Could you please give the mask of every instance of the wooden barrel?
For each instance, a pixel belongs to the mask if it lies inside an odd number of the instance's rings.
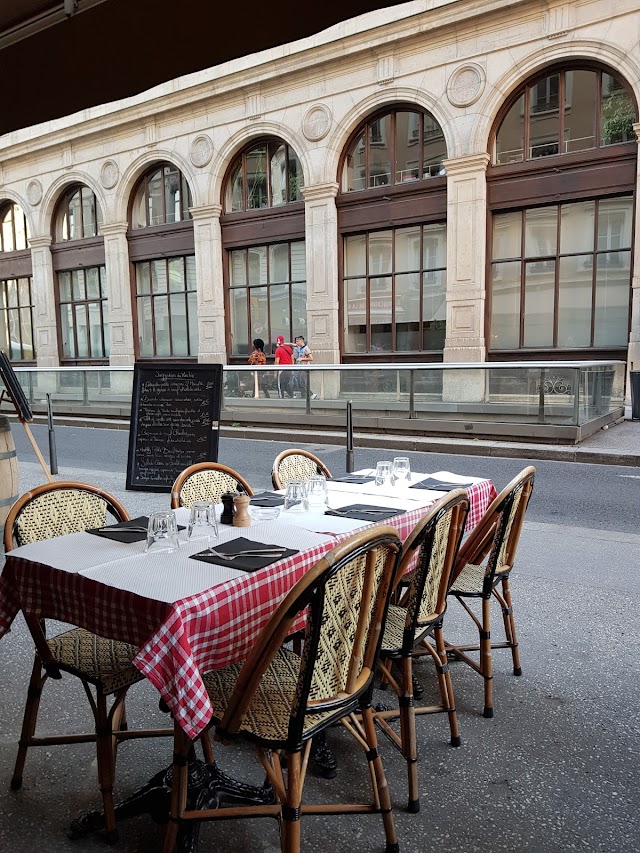
[[[10,423],[7,417],[0,415],[0,533],[1,533],[11,506],[19,496],[19,477],[17,455],[11,431]]]

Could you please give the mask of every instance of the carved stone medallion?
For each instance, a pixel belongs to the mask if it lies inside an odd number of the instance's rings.
[[[36,206],[41,202],[43,195],[43,191],[41,183],[36,178],[28,184],[26,192],[27,199],[30,205]]]
[[[331,126],[332,116],[328,107],[323,104],[316,104],[307,111],[303,119],[302,129],[305,137],[310,141],[319,141],[327,135]]]
[[[190,148],[190,159],[194,166],[199,167],[203,167],[209,163],[213,156],[214,148],[211,138],[208,135],[204,134],[196,137],[192,142]]]
[[[106,188],[109,189],[113,188],[117,183],[119,179],[119,169],[117,163],[112,160],[106,160],[101,167],[100,177],[102,185]]]
[[[470,63],[462,66],[455,70],[449,79],[447,86],[447,97],[452,105],[460,107],[470,106],[478,100],[485,88],[486,76],[483,68],[476,64]]]

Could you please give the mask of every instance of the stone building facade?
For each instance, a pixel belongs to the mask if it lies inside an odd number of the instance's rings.
[[[245,363],[253,336],[263,338],[270,353],[277,335],[305,334],[319,363],[385,360],[475,362],[487,360],[621,358],[640,369],[640,278],[633,261],[640,235],[637,210],[640,79],[640,11],[633,0],[579,2],[418,0],[345,22],[313,37],[169,82],[140,95],[7,135],[0,139],[0,343],[18,364],[36,358],[38,365],[131,364],[137,357]]]

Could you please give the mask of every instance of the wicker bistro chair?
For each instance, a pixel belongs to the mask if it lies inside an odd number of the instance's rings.
[[[138,648],[127,643],[106,639],[80,628],[73,628],[47,640],[43,622],[32,615],[23,614],[36,646],[36,654],[29,685],[18,752],[11,784],[13,790],[21,788],[27,751],[30,747],[87,742],[96,742],[98,776],[104,807],[104,824],[107,840],[112,843],[117,840],[113,793],[117,743],[123,739],[169,735],[171,730],[126,730],[125,699],[129,687],[145,677],[131,664]],[[18,546],[106,525],[107,513],[117,521],[129,520],[129,515],[117,499],[95,486],[77,482],[57,481],[40,486],[25,494],[12,506],[5,525],[4,546],[7,552]],[[94,733],[39,736],[35,734],[42,690],[48,678],[60,679],[62,671],[79,678],[87,695],[95,722]],[[106,704],[109,696],[113,697],[111,708]]]
[[[324,474],[327,478],[331,478],[331,473],[321,460],[309,452],[301,449],[289,449],[279,454],[274,461],[272,472],[272,481],[274,489],[284,489],[290,480],[301,480],[306,482],[312,475]]]
[[[376,722],[407,761],[409,791],[408,812],[419,812],[419,796],[417,766],[416,715],[440,712],[448,713],[452,747],[460,745],[454,695],[448,666],[442,627],[452,569],[463,533],[469,506],[466,491],[458,489],[439,500],[415,527],[403,546],[398,575],[399,580],[417,556],[417,564],[409,574],[409,586],[402,594],[399,604],[391,604],[383,637],[379,667],[382,671],[384,681],[390,683],[398,696],[399,710],[376,710]],[[427,654],[434,660],[441,700],[440,705],[415,707],[413,692],[413,659]],[[401,661],[401,678],[395,679],[392,669],[392,661]],[[390,724],[400,719],[400,735]],[[435,646],[428,640],[434,638]]]
[[[535,468],[531,465],[517,475],[498,495],[460,549],[454,567],[449,595],[455,598],[472,620],[479,633],[479,645],[457,645],[445,641],[448,654],[468,664],[484,678],[484,717],[493,718],[492,676],[492,649],[511,648],[514,676],[522,675],[509,581],[526,511],[533,488]],[[492,596],[501,605],[506,642],[491,642],[490,607]],[[476,615],[467,600],[478,599],[482,602],[480,616]],[[468,652],[479,652],[479,662],[470,657]]]
[[[190,507],[195,501],[210,501],[220,504],[222,495],[228,492],[236,492],[253,495],[253,491],[245,479],[230,467],[214,462],[201,462],[188,467],[178,475],[172,487],[171,496],[171,505],[173,509],[185,506]]]
[[[178,827],[183,821],[268,816],[279,819],[282,852],[297,853],[300,849],[300,819],[303,814],[382,813],[388,853],[398,850],[388,788],[378,750],[371,700],[374,674],[390,595],[397,569],[400,545],[395,529],[384,525],[353,534],[316,563],[286,596],[261,633],[246,661],[205,674],[205,681],[214,710],[215,739],[227,743],[238,736],[251,740],[275,793],[276,804],[186,812],[188,769],[186,760],[191,743],[179,725],[175,726],[173,784],[170,821],[165,840],[164,853],[173,853]],[[339,720],[365,750],[374,803],[320,805],[301,803],[312,738]],[[308,607],[302,657],[282,645],[299,613]]]

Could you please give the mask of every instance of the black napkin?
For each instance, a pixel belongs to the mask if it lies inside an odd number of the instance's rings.
[[[366,475],[348,474],[341,477],[331,478],[331,482],[338,482],[358,484],[362,484],[375,481],[375,475]]]
[[[274,507],[284,505],[284,496],[273,492],[262,492],[251,497],[250,503],[255,506],[268,507]]]
[[[204,551],[191,555],[192,559],[229,567],[238,570],[248,572],[255,572],[275,562],[298,553],[298,550],[283,548],[281,555],[249,556],[239,556],[232,560],[226,560]],[[270,548],[277,549],[282,546],[270,545],[240,537],[229,541],[213,545],[213,549],[225,554],[233,554],[241,551],[266,549]]]
[[[447,482],[432,478],[428,478],[409,487],[411,488],[433,490],[445,492],[449,492],[461,488],[467,488],[475,484],[471,482],[463,482],[455,483]]]
[[[128,544],[146,540],[147,536],[147,530],[149,519],[145,515],[128,521],[107,526],[109,527],[91,529],[86,532],[99,536]],[[127,528],[144,528],[140,530],[137,529],[131,530]]]
[[[367,521],[371,523],[389,518],[407,512],[403,509],[384,507],[379,507],[363,504],[354,504],[352,505],[335,510],[328,509],[324,515],[331,515]]]

